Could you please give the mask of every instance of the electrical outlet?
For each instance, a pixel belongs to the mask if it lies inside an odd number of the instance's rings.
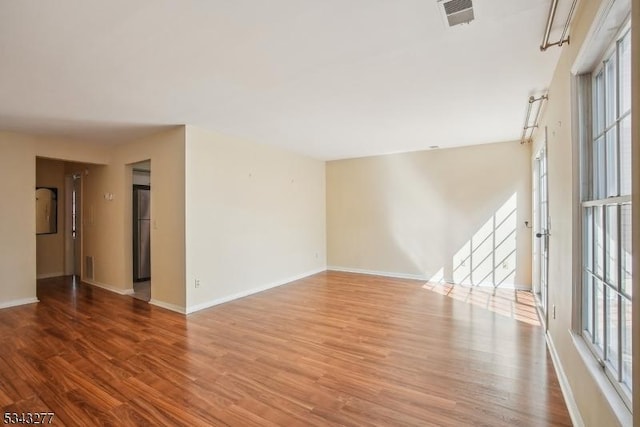
[[[195,281],[195,288],[199,288],[200,286],[200,281],[201,280],[197,279]]]

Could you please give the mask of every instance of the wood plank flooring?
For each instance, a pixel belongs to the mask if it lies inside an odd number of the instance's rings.
[[[54,411],[53,425],[323,426],[328,425],[369,426],[393,425],[404,426],[571,426],[570,419],[548,354],[542,328],[426,289],[421,282],[343,273],[327,272],[185,317],[132,298],[64,279],[48,279],[38,283],[40,303],[0,310],[0,405],[4,412]]]

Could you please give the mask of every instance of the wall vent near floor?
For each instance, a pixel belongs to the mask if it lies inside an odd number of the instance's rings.
[[[92,256],[86,256],[85,259],[85,278],[88,280],[94,280],[94,257]]]
[[[474,12],[472,2],[472,0],[438,0],[439,8],[445,21],[449,27],[452,27],[460,24],[469,23],[474,20]]]

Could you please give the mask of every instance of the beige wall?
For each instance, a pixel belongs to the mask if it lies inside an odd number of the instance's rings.
[[[94,283],[123,293],[132,288],[132,216],[131,212],[132,178],[130,163],[150,159],[158,169],[152,203],[152,213],[156,226],[152,231],[152,274],[155,278],[152,287],[153,298],[156,303],[181,311],[185,308],[184,183],[184,127],[177,128],[131,143],[109,148],[98,145],[0,132],[0,183],[3,196],[11,200],[0,217],[0,272],[0,307],[33,300],[36,296],[36,249],[35,218],[36,156],[82,163],[83,167],[62,163],[61,173],[82,169],[89,172],[81,177],[84,198],[82,207],[83,227],[87,235],[83,239],[84,254],[96,256]],[[107,192],[115,195],[112,201],[105,200],[103,196]],[[55,256],[54,266],[56,270],[59,256]],[[59,230],[62,230],[64,222],[59,222]],[[64,198],[60,196],[61,210]],[[64,179],[59,186],[64,188]]]
[[[325,269],[325,185],[324,162],[304,157],[282,150],[218,135],[188,125],[186,150],[187,168],[187,294],[189,311],[196,310]],[[152,190],[156,184],[156,165],[152,162]],[[195,280],[200,280],[200,286],[195,288]]]
[[[0,307],[36,300],[37,250],[35,228],[35,198],[33,192],[36,186],[36,156],[82,162],[101,162],[109,160],[109,152],[103,147],[98,147],[80,142],[67,141],[59,139],[0,132],[0,191],[11,203],[3,205],[3,213],[0,217],[0,233],[3,237],[0,242]],[[51,269],[58,269],[56,260],[52,265],[40,268]],[[62,225],[59,221],[59,231]],[[59,255],[52,257],[57,259]]]
[[[502,259],[503,247],[498,245],[505,227],[514,232],[516,255],[495,270],[500,281],[508,271],[514,273],[505,282],[527,287],[531,285],[531,231],[524,226],[524,221],[531,221],[531,182],[530,147],[515,142],[470,147],[427,151],[327,162],[327,207],[328,263],[330,268],[361,270],[389,274],[414,276],[428,279],[443,276],[446,281],[467,282],[461,272],[471,265],[467,262],[463,267],[456,255],[462,248],[466,254],[472,239],[476,263],[488,247],[475,245],[489,235],[486,244],[493,246],[491,234],[493,219],[500,223],[504,215],[516,209],[503,226],[497,228],[496,258]]]
[[[104,164],[108,163],[111,157],[111,150],[108,145],[89,143],[78,141],[72,141],[59,138],[43,137],[33,137],[36,147],[36,152],[39,157],[75,162],[98,164]]]
[[[3,199],[2,208],[0,219],[0,275],[0,307],[3,307],[35,300],[36,296],[36,248],[35,225],[35,144],[32,138],[14,134],[0,132],[0,193]]]
[[[57,189],[57,232],[52,234],[42,234],[36,236],[37,277],[40,278],[61,276],[64,275],[65,247],[64,235],[65,217],[65,163],[62,161],[40,158],[36,158],[36,187],[48,187]]]
[[[185,307],[185,180],[184,127],[180,126],[134,142],[120,145],[113,149],[108,165],[88,166],[89,174],[83,177],[83,255],[94,257],[94,279],[88,279],[83,273],[83,278],[95,284],[123,293],[131,292],[132,286],[132,163],[151,159],[152,171],[157,171],[152,176],[151,211],[152,223],[151,238],[152,302],[182,312]],[[106,200],[104,194],[112,194],[114,199]]]
[[[557,351],[562,370],[566,375],[582,419],[586,426],[609,426],[618,425],[617,419],[578,351],[571,336],[573,305],[573,283],[579,281],[572,271],[573,255],[574,233],[574,210],[577,205],[577,169],[572,162],[576,147],[572,146],[571,83],[571,69],[600,6],[600,1],[580,2],[571,30],[571,44],[564,47],[549,90],[549,99],[540,122],[540,129],[548,128],[549,204],[551,224],[550,237],[549,292],[549,307],[556,306],[556,318],[549,318],[548,333]],[[544,132],[537,132],[534,141],[534,152],[541,146]],[[638,368],[638,352],[634,351],[634,366]],[[637,19],[632,30],[636,34],[640,31]],[[633,225],[636,236],[633,247],[637,248],[637,226]],[[636,74],[635,81],[637,95],[637,60],[635,61]],[[637,112],[637,96],[633,109]],[[633,145],[637,148],[637,133]],[[637,184],[637,164],[636,160],[636,180]],[[634,291],[637,295],[638,289],[637,285]]]

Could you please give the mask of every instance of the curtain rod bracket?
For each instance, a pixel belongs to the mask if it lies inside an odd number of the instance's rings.
[[[545,100],[548,100],[548,94],[545,93],[537,98],[533,96],[529,96],[528,100],[527,109],[526,115],[520,142],[522,144],[532,141],[533,131],[540,126],[538,122],[542,108],[542,105]],[[536,111],[533,122],[531,120],[532,107],[535,102],[540,102],[539,106]],[[530,131],[529,129],[534,129]],[[527,133],[529,134],[527,137]]]
[[[549,43],[549,39],[555,16],[558,3],[558,0],[552,0],[550,7],[544,34],[540,49],[543,53],[545,51],[550,47],[555,46],[562,47],[565,42],[569,45],[570,39],[567,33],[577,2],[577,0],[573,0],[559,41],[554,43]]]

